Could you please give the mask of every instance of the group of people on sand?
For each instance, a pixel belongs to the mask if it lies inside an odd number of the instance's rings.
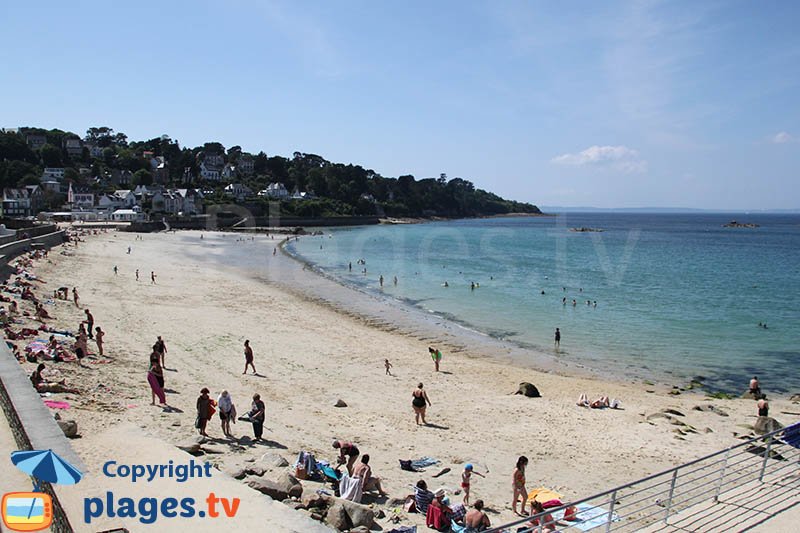
[[[433,491],[429,490],[426,481],[421,479],[414,486],[414,494],[409,496],[409,500],[413,499],[413,505],[409,509],[425,515],[427,527],[440,531],[451,531],[452,522],[463,528],[464,533],[476,533],[484,531],[491,527],[491,522],[487,514],[484,510],[484,503],[482,499],[477,499],[468,511],[469,503],[466,497],[462,503],[454,503],[449,500],[446,487],[441,487]],[[465,471],[472,466],[466,464]]]
[[[215,401],[210,395],[210,391],[207,387],[203,387],[196,402],[196,419],[195,426],[201,436],[208,437],[207,425],[215,413],[219,414],[221,428],[223,435],[229,438],[235,438],[231,430],[231,423],[235,424],[237,420],[249,422],[253,425],[254,439],[261,442],[263,434],[263,426],[265,419],[265,405],[258,392],[253,395],[250,409],[244,417],[237,417],[237,410],[231,394],[226,390],[222,390]]]
[[[355,443],[343,440],[335,439],[332,443],[332,447],[339,452],[337,459],[338,466],[345,465],[349,478],[360,479],[361,489],[362,492],[369,492],[376,491],[382,496],[388,495],[383,489],[381,483],[381,479],[373,475],[371,467],[369,465],[370,457],[367,453],[361,456],[360,462],[356,464],[361,452]]]

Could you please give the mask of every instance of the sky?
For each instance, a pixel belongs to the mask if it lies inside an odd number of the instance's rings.
[[[461,177],[502,196],[539,205],[615,207],[679,207],[729,209],[800,209],[800,3],[791,0],[654,2],[534,1],[372,1],[196,0],[118,2],[41,0],[37,2],[3,2],[0,11],[4,38],[0,51],[0,127],[35,126],[85,132],[90,126],[109,126],[137,141],[167,134],[190,148],[211,140],[273,155],[316,153],[331,161],[359,164],[386,176]]]

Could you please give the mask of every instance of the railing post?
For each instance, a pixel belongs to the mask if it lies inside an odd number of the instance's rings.
[[[672,502],[678,471],[677,467],[673,472],[673,475],[671,481],[669,495],[664,519],[664,523],[667,523],[670,513],[672,505]]]
[[[609,508],[605,532],[608,533],[611,529],[613,518],[614,509],[616,504],[617,496],[617,490],[614,490],[611,496],[611,502]]]
[[[765,472],[767,463],[769,457],[770,451],[773,438],[771,436],[767,442],[767,443],[761,468],[758,480],[762,483]]]
[[[720,475],[718,480],[714,498],[714,502],[718,503],[724,478],[731,449],[729,447],[726,452],[724,460],[724,463],[720,472]]]

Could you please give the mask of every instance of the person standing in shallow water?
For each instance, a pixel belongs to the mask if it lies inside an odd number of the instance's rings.
[[[554,339],[555,345],[556,347],[560,347],[561,333],[559,328],[557,327],[555,331]]]

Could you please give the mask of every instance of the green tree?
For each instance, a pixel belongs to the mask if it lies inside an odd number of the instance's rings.
[[[48,143],[42,146],[40,153],[43,165],[46,167],[62,167],[62,153],[60,148]]]
[[[133,174],[132,185],[136,186],[143,185],[147,186],[152,185],[153,181],[153,175],[148,171],[144,169],[140,169]]]

